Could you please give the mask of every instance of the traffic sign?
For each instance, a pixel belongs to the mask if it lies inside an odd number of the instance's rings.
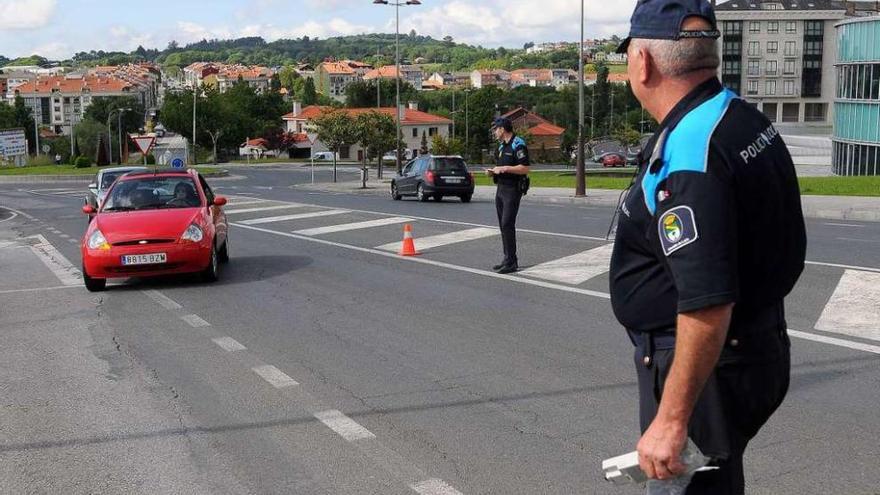
[[[10,129],[0,131],[0,157],[5,158],[10,158],[27,154],[27,141],[25,135],[25,131],[22,129]]]
[[[131,135],[131,139],[133,140],[140,151],[145,155],[149,153],[155,143],[155,136],[143,135]]]
[[[184,168],[185,164],[184,160],[178,157],[174,158],[171,162],[171,167],[175,169],[180,169]]]
[[[41,148],[44,154],[45,153],[49,153],[49,152],[51,149],[52,148],[48,145],[43,145]]]

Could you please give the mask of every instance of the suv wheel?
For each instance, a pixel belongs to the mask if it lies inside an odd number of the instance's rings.
[[[400,200],[402,196],[399,192],[398,187],[396,183],[392,183],[391,186],[391,196],[393,200],[398,201]]]
[[[417,197],[419,201],[424,202],[428,201],[429,199],[428,195],[425,192],[422,184],[419,184],[417,188]]]

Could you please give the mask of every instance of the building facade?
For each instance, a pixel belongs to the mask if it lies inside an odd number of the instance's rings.
[[[322,94],[340,102],[345,100],[347,87],[352,83],[361,79],[357,72],[348,65],[340,62],[323,62],[316,68],[314,77],[317,91]]]
[[[716,14],[722,33],[720,45],[722,63],[720,69],[722,83],[759,108],[773,122],[825,127],[830,127],[833,121],[833,107],[836,79],[834,64],[837,41],[833,25],[845,18],[847,12],[842,3],[829,0],[789,1],[732,0],[716,6]]]
[[[880,17],[863,17],[842,22],[836,25],[837,43],[837,91],[834,107],[834,131],[832,139],[832,171],[838,175],[880,175]]]

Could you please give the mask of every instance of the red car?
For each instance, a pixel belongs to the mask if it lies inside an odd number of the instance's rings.
[[[614,153],[609,153],[601,158],[601,164],[605,167],[622,167],[626,165],[626,159],[624,156]]]
[[[206,281],[215,281],[218,277],[218,263],[228,262],[228,224],[222,208],[227,202],[223,196],[215,196],[205,180],[194,170],[181,171],[163,171],[132,173],[118,179],[97,211],[90,205],[83,206],[83,213],[94,216],[81,243],[84,284],[89,291],[104,290],[108,278],[146,277],[200,272]]]

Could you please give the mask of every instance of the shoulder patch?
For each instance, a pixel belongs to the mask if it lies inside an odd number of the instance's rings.
[[[664,253],[667,257],[676,251],[698,240],[699,235],[693,211],[689,206],[679,206],[669,210],[660,216],[658,223],[658,231],[661,245]]]
[[[514,148],[526,146],[526,145],[525,141],[521,138],[517,136],[518,137],[515,137],[512,143],[512,147]]]

